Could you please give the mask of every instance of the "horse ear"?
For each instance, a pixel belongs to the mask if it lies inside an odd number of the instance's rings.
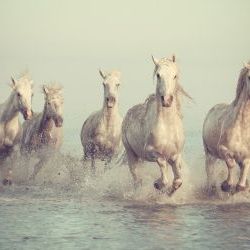
[[[48,92],[48,88],[44,85],[43,86],[43,91],[45,95],[47,95],[49,91]]]
[[[244,63],[244,67],[248,69],[249,71],[250,69],[250,63]]]
[[[105,79],[106,75],[104,71],[100,69],[99,68],[99,72],[102,78]]]
[[[176,57],[174,53],[172,56],[172,61],[175,62],[176,61]]]
[[[151,58],[152,56],[152,61],[154,62],[155,66],[158,66],[159,62],[159,60],[152,55]]]
[[[11,87],[14,89],[16,86],[16,82],[12,76],[11,78]]]

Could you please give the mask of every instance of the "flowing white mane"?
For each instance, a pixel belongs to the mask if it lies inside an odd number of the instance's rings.
[[[51,84],[47,84],[42,86],[42,90],[45,95],[46,100],[47,99],[54,98],[59,98],[63,100],[62,91],[63,87],[57,83],[49,83]]]
[[[33,80],[32,80],[30,75],[28,71],[24,71],[26,72],[22,72],[16,80],[14,80],[12,77],[12,82],[15,81],[15,89],[16,88],[22,85],[23,86],[33,86]],[[10,85],[13,87],[13,84]]]
[[[121,72],[117,70],[113,70],[109,72],[106,72],[106,77],[115,77],[120,78],[121,76]]]
[[[243,91],[246,86],[247,81],[246,80],[246,75],[248,74],[249,70],[247,67],[244,67],[241,71],[239,76],[236,90],[236,96],[233,102],[235,106],[236,104],[237,106],[240,97]],[[250,62],[248,63],[249,65],[250,63]]]

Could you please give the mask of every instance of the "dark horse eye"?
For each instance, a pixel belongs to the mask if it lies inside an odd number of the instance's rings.
[[[175,80],[177,77],[177,75],[175,75],[174,78]]]
[[[19,97],[22,95],[18,92],[17,95]]]
[[[160,74],[158,72],[157,75],[156,75],[158,79],[160,78]]]

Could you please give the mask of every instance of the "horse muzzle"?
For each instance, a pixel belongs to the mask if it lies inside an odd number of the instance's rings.
[[[33,111],[28,109],[24,109],[23,111],[22,109],[22,113],[25,120],[30,120],[31,119],[33,115]]]
[[[161,102],[163,107],[171,107],[173,100],[173,95],[164,95],[166,96],[161,96]]]
[[[111,97],[107,97],[106,100],[106,104],[108,108],[113,108],[114,104],[115,106],[116,98],[112,96]]]
[[[54,120],[56,128],[57,127],[62,127],[63,123],[63,118],[60,116],[56,117]]]
[[[161,102],[162,106],[167,108],[171,107],[171,106],[173,102],[174,97],[171,95],[164,95],[166,96],[161,96]]]

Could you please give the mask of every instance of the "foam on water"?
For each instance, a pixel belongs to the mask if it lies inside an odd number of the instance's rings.
[[[15,193],[23,189],[23,194],[30,192],[32,190],[44,197],[49,189],[52,194],[68,197],[77,197],[83,199],[96,199],[124,201],[131,201],[148,204],[166,204],[173,205],[196,204],[205,204],[209,203],[218,204],[224,204],[249,202],[249,191],[239,193],[232,195],[222,192],[219,188],[221,181],[225,179],[225,166],[221,163],[218,164],[217,171],[218,180],[217,181],[217,194],[209,197],[205,190],[205,181],[204,160],[202,156],[190,161],[191,166],[186,165],[182,170],[183,176],[183,185],[171,197],[154,189],[153,183],[160,175],[158,166],[154,163],[143,163],[139,170],[139,174],[143,181],[142,186],[136,190],[134,188],[128,166],[111,163],[110,168],[104,172],[104,165],[102,161],[96,163],[96,167],[97,171],[95,177],[91,172],[88,163],[83,163],[80,158],[67,154],[59,154],[55,156],[43,167],[34,180],[28,180],[38,159],[32,156],[29,157],[29,161],[21,157],[13,159],[7,163],[12,165],[14,187],[2,187],[2,191],[11,190]],[[169,169],[169,183],[171,184],[173,178],[171,169]]]

